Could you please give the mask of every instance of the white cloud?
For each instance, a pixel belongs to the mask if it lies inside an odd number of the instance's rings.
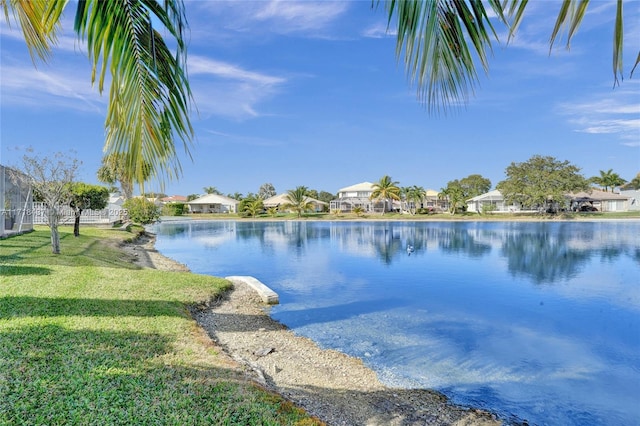
[[[256,32],[274,33],[278,34],[305,33],[314,37],[319,36],[350,8],[349,2],[341,1],[292,1],[270,0],[255,2],[191,2],[188,7],[197,8],[201,13],[225,17],[221,24],[226,28],[241,33],[250,33],[255,36]],[[259,23],[263,26],[259,29],[254,23]]]
[[[273,96],[277,91],[279,86],[286,82],[285,78],[247,70],[235,65],[200,56],[193,55],[189,56],[189,71],[192,89],[198,110],[203,114],[221,116],[239,120],[261,116],[256,107],[260,103]]]
[[[282,83],[286,80],[280,77],[275,77],[255,72],[245,70],[238,66],[197,55],[190,55],[188,60],[189,74],[192,75],[207,74],[230,80],[243,81],[249,83],[261,85],[266,85],[270,86]]]
[[[364,37],[371,38],[376,38],[395,37],[397,34],[397,30],[393,28],[387,28],[387,25],[379,23],[365,29],[362,34]]]
[[[232,134],[210,129],[204,132],[210,135],[213,135],[213,138],[208,138],[213,143],[217,145],[228,143],[251,146],[272,147],[284,145],[283,141],[259,137],[236,134]]]
[[[300,31],[317,30],[325,28],[346,11],[348,6],[348,2],[297,2],[277,0],[272,0],[268,2],[260,3],[263,7],[254,15],[254,19],[261,21],[270,21],[276,25],[284,32],[293,32]]]
[[[623,133],[626,131],[631,131],[636,130],[637,132],[640,128],[640,119],[636,119],[626,120],[619,119],[615,120],[602,120],[589,127],[585,127],[582,131],[586,133],[592,133],[596,134],[601,133],[610,134],[619,133]]]
[[[89,74],[81,75],[70,69],[65,70],[51,69],[43,71],[41,67],[37,69],[30,63],[24,66],[7,65],[3,63],[2,70],[2,77],[0,85],[4,105],[10,104],[38,108],[61,108],[92,112],[103,113],[106,102],[106,96],[100,96],[95,89],[91,87]]]
[[[630,146],[640,146],[640,101],[640,88],[625,82],[625,89],[620,88],[611,92],[592,95],[589,99],[581,99],[576,101],[559,104],[557,108],[560,114],[567,116],[570,123],[574,125],[576,131],[593,134],[609,134],[614,135],[621,140],[623,145]]]

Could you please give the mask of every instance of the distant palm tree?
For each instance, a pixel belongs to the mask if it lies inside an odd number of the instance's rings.
[[[278,208],[276,207],[271,207],[267,209],[267,214],[272,217],[274,217],[276,216],[278,212]]]
[[[206,194],[211,194],[222,195],[221,193],[216,187],[212,186],[208,186],[203,188]]]
[[[616,173],[615,174],[611,168],[607,171],[600,170],[600,176],[593,177],[589,180],[604,188],[605,192],[608,192],[609,188],[613,191],[615,187],[621,186],[627,182]]]
[[[423,199],[426,195],[426,191],[423,187],[414,185],[415,186],[409,187],[407,194],[407,198],[409,207],[409,211],[413,216],[416,212],[419,204],[422,204]]]
[[[401,187],[400,190],[401,202],[402,206],[402,210],[410,211],[410,197],[411,187]]]
[[[464,207],[464,193],[461,187],[456,185],[452,185],[442,189],[438,195],[440,199],[446,200],[450,212],[453,216],[459,208]]]
[[[288,201],[280,208],[296,211],[298,218],[302,217],[302,213],[309,210],[313,210],[314,206],[313,202],[307,195],[308,188],[304,186],[299,186],[293,190],[288,190],[284,200]]]
[[[392,180],[390,176],[384,175],[378,182],[373,184],[373,190],[370,197],[371,200],[382,200],[383,204],[382,215],[384,215],[388,200],[391,204],[393,200],[400,200],[401,189],[397,186],[398,182]]]
[[[249,200],[245,203],[244,208],[244,212],[251,216],[251,217],[255,217],[262,212],[264,208],[263,201],[263,200],[259,198],[255,198],[250,200]]]
[[[187,152],[194,134],[190,121],[190,106],[192,98],[186,73],[183,68],[186,63],[186,44],[182,36],[187,26],[183,2],[179,0],[123,0],[113,1],[85,0],[77,2],[74,30],[87,43],[86,50],[92,65],[91,83],[98,83],[98,90],[102,94],[107,70],[110,72],[110,90],[106,121],[106,135],[104,149],[107,155],[117,153],[123,156],[126,175],[138,183],[143,183],[147,177],[147,164],[154,174],[164,173],[171,179],[182,172],[174,141],[175,137],[181,139]],[[57,36],[65,7],[71,2],[38,0],[28,1],[0,0],[0,6],[7,21],[14,20],[18,22],[32,57],[46,61],[51,56],[51,46],[57,42]],[[170,36],[170,43],[166,43],[160,32]],[[173,46],[174,52],[168,46]]]
[[[364,214],[364,209],[362,206],[358,205],[353,208],[352,211],[357,217],[362,217]]]

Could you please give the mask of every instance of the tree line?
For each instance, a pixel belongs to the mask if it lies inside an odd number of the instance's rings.
[[[51,230],[52,253],[60,254],[60,243],[58,229],[62,207],[70,206],[75,212],[74,235],[78,236],[80,232],[80,218],[83,210],[106,208],[110,191],[116,182],[120,183],[121,193],[126,199],[123,207],[127,209],[132,220],[142,223],[150,223],[157,219],[160,213],[154,203],[143,197],[131,197],[133,177],[117,167],[117,162],[104,162],[97,174],[99,179],[109,183],[111,188],[79,182],[76,177],[80,163],[77,159],[60,153],[50,156],[24,155],[21,173],[15,173],[14,179],[23,181],[33,189],[34,199],[44,202],[47,209],[48,224]],[[594,183],[606,191],[617,189],[640,189],[640,172],[628,182],[612,170],[600,170],[600,175],[586,178],[580,172],[580,168],[567,161],[562,161],[550,156],[535,155],[525,162],[513,162],[505,170],[506,178],[495,186],[508,204],[517,203],[525,207],[535,207],[548,211],[553,205],[563,205],[567,193],[583,191],[590,192]],[[402,187],[389,176],[385,175],[373,185],[370,199],[383,203],[382,215],[396,201],[405,201],[406,211],[415,215],[418,206],[426,196],[426,189],[417,185]],[[478,174],[472,174],[464,178],[450,181],[438,192],[438,199],[445,201],[451,214],[464,209],[468,199],[488,192],[493,187],[490,180]],[[295,211],[299,218],[305,212],[312,209],[313,199],[329,203],[336,198],[336,194],[310,189],[305,186],[299,186],[285,193],[285,203],[277,208],[265,209],[272,216],[282,210]],[[245,196],[237,193],[230,197],[240,201],[239,212],[255,217],[265,211],[264,200],[277,194],[275,188],[271,183],[262,184],[257,193],[250,193]],[[213,185],[202,189],[207,193],[220,193]],[[358,215],[362,210],[353,210]]]
[[[610,169],[606,171],[600,170],[600,175],[587,178],[580,173],[580,168],[567,161],[562,161],[550,156],[535,155],[525,162],[513,162],[505,170],[506,178],[495,186],[500,191],[507,204],[519,204],[524,207],[535,208],[545,211],[553,211],[557,205],[564,205],[566,193],[574,193],[582,191],[591,192],[594,184],[606,191],[617,189],[640,189],[640,172],[628,182]],[[443,201],[451,214],[465,210],[467,200],[488,192],[492,186],[491,180],[478,174],[472,174],[464,178],[450,181],[438,192],[438,199]],[[403,201],[407,204],[409,213],[415,214],[415,206],[421,203],[426,196],[426,191],[421,186],[400,187],[398,182],[386,175],[373,185],[373,190],[370,199],[383,202],[382,215],[394,201]],[[362,213],[361,208],[355,213]]]

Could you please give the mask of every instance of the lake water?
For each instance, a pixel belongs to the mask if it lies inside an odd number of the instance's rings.
[[[158,224],[151,230],[158,234],[156,246],[160,252],[187,265],[193,272],[218,276],[249,275],[259,279],[280,295],[281,304],[272,308],[272,317],[322,345],[362,359],[388,385],[409,388],[429,388],[439,390],[460,404],[490,409],[511,423],[523,420],[540,425],[640,425],[640,221],[592,222],[300,222],[190,221]]]

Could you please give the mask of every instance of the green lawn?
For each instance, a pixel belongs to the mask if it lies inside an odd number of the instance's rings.
[[[227,289],[228,283],[223,279],[182,272],[171,272],[143,269],[131,264],[116,243],[132,236],[125,231],[83,227],[81,236],[74,239],[71,228],[61,228],[61,255],[51,255],[48,228],[38,228],[32,233],[0,240],[0,424],[5,425],[106,425],[199,425],[306,425],[321,424],[280,398],[244,380],[225,359],[218,354],[204,333],[191,318],[187,308],[189,304],[206,300]]]

